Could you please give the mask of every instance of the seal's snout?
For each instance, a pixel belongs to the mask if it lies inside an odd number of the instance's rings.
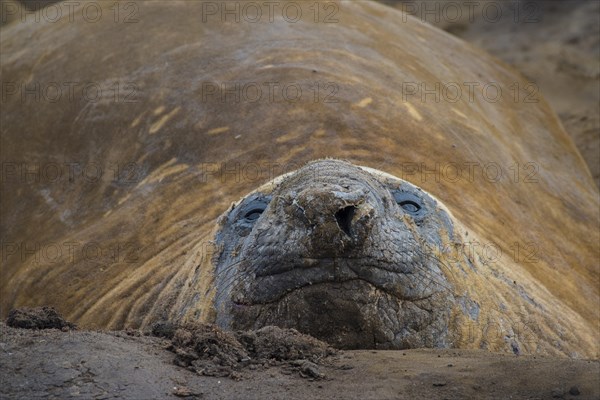
[[[323,256],[335,256],[339,251],[357,246],[365,240],[372,228],[375,209],[372,204],[373,200],[368,191],[362,188],[353,188],[349,185],[341,186],[324,185],[317,189],[307,189],[301,192],[295,202],[297,206],[301,211],[300,218],[308,229],[311,240],[311,250],[317,253],[324,252]]]

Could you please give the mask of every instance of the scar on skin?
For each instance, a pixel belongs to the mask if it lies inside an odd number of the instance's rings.
[[[130,126],[131,128],[135,128],[140,123],[141,119],[144,114],[145,113],[142,113],[132,122]]]
[[[298,137],[299,136],[297,132],[296,131],[292,131],[292,132],[286,134],[278,137],[275,139],[276,143],[283,143],[288,142]]]
[[[326,131],[325,130],[320,128],[314,132],[313,132],[312,136],[316,138],[321,138],[325,136],[326,135]]]
[[[160,106],[156,108],[153,112],[154,115],[158,115],[162,113],[163,111],[164,113],[165,108],[164,106]]]
[[[207,134],[210,135],[214,135],[222,133],[229,131],[230,127],[226,126],[223,127],[215,128],[208,131]]]
[[[151,126],[149,133],[152,134],[156,133],[156,132],[162,128],[164,124],[178,112],[179,112],[180,108],[179,106],[169,113],[170,114],[165,115],[158,121]]]
[[[456,114],[466,119],[467,118],[465,114],[464,114],[458,110],[454,108],[451,110]]]
[[[358,106],[356,107],[363,108],[367,106],[372,103],[373,99],[369,97],[363,99],[355,105]]]
[[[406,103],[403,103],[412,117],[419,121],[422,121],[423,118],[422,117],[418,111],[409,103],[405,102]]]

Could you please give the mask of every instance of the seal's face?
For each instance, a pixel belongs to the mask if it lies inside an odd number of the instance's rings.
[[[341,161],[325,160],[312,163],[284,177],[271,189],[254,192],[240,202],[221,219],[221,228],[216,237],[220,250],[215,259],[217,324],[230,329],[248,329],[268,325],[292,327],[343,348],[395,348],[447,346],[452,291],[446,278],[447,270],[433,249],[441,249],[443,238],[452,237],[452,225],[448,216],[429,195],[404,181],[380,174]]]

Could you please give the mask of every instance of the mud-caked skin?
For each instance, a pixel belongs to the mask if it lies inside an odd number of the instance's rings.
[[[270,193],[254,192],[238,203],[221,221],[222,227],[216,238],[221,251],[216,260],[216,296],[217,324],[230,329],[249,329],[272,324],[287,327],[292,327],[343,348],[386,348],[447,347],[450,341],[448,327],[454,293],[447,279],[448,267],[435,256],[435,249],[440,247],[443,239],[452,235],[452,225],[446,213],[423,191],[403,181],[377,175],[349,163],[332,160],[323,160],[312,163],[282,178]]]

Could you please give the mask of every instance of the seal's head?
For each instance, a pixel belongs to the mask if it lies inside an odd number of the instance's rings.
[[[260,188],[243,199],[221,218],[219,231],[216,236],[220,251],[215,257],[217,324],[229,329],[249,329],[267,325],[292,327],[343,348],[379,348],[446,347],[453,292],[447,277],[448,271],[432,249],[439,249],[452,235],[452,221],[431,196],[411,184],[383,173],[335,160],[322,160],[311,163]]]

